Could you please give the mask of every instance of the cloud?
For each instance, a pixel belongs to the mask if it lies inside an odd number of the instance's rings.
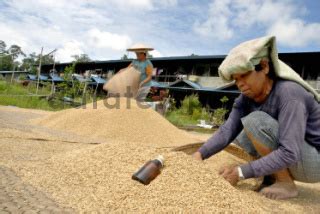
[[[121,50],[123,51],[130,46],[132,42],[130,37],[126,35],[124,35],[114,34],[106,31],[102,31],[96,28],[94,28],[88,31],[88,33],[89,45],[96,48],[110,48],[114,50]]]
[[[154,51],[150,51],[150,54],[154,57],[162,57],[163,55],[157,50],[152,50]]]
[[[280,1],[270,0],[205,0],[200,2],[189,0],[106,0],[78,0],[76,4],[69,0],[1,0],[0,5],[0,39],[5,41],[7,45],[16,44],[21,46],[24,52],[29,53],[34,52],[39,53],[42,47],[46,50],[58,49],[57,57],[61,63],[71,60],[71,55],[84,53],[94,60],[120,59],[126,53],[125,49],[134,43],[140,42],[152,45],[157,50],[151,55],[156,56],[171,56],[197,54],[223,54],[238,42],[248,38],[269,34],[276,34],[281,45],[299,50],[314,49],[314,44],[319,44],[319,22],[306,20],[309,13],[303,1],[284,0]]]
[[[308,24],[303,21],[299,19],[292,19],[294,20],[283,21],[279,21],[274,24],[268,29],[267,34],[272,35],[276,35],[277,37],[278,42],[283,45],[289,47],[303,47],[309,45],[309,44],[320,45],[320,23],[314,23]]]
[[[178,4],[178,0],[164,0],[158,1],[154,0],[154,2],[156,2],[160,4],[161,6],[168,7],[173,7],[177,5]]]
[[[128,7],[133,9],[137,8],[142,9],[153,9],[153,2],[150,0],[112,0],[113,3],[117,5],[121,8],[123,8],[127,9]]]
[[[62,62],[68,61],[72,58],[67,54],[77,54],[86,53],[93,59],[103,60],[109,58],[119,58],[125,53],[125,49],[130,46],[133,42],[140,41],[152,44],[159,39],[162,39],[160,35],[154,34],[155,38],[151,39],[150,35],[155,30],[154,25],[156,25],[158,31],[164,30],[154,12],[170,7],[174,7],[178,4],[178,0],[165,0],[161,1],[151,0],[107,0],[93,0],[89,1],[85,0],[79,0],[76,5],[73,1],[66,0],[5,0],[0,6],[0,26],[1,38],[8,44],[19,44],[25,52],[29,53],[34,52],[38,53],[42,46],[47,50],[58,49],[57,58]]]
[[[229,25],[230,17],[232,14],[230,7],[229,9],[230,0],[227,0],[223,1],[213,1],[209,6],[209,15],[207,20],[203,22],[202,23],[198,21],[194,24],[194,28],[195,32],[205,37],[209,37],[213,39],[223,40],[227,40],[233,37],[234,31]]]
[[[84,46],[81,42],[74,40],[72,41],[66,42],[62,47],[57,50],[55,57],[56,60],[61,62],[62,61],[71,61],[75,59],[71,57],[74,55],[77,55],[84,54],[83,47]]]
[[[202,21],[197,20],[194,25],[194,31],[203,37],[213,39],[218,39],[219,41],[226,42],[231,39],[234,39],[240,36],[246,35],[259,30],[261,31],[260,35],[273,35],[277,36],[279,43],[284,46],[289,47],[302,47],[314,44],[315,43],[319,44],[320,39],[319,35],[320,29],[320,23],[308,23],[302,17],[308,13],[305,7],[292,0],[274,1],[276,0],[236,0],[232,1],[228,0],[225,1],[213,0],[209,7],[207,19]]]
[[[163,0],[159,1],[155,0],[109,0],[108,3],[109,4],[118,8],[118,9],[126,11],[131,12],[134,10],[154,10],[165,7],[172,7],[177,5],[178,4],[178,0]],[[99,5],[104,7],[106,5],[106,1],[104,0],[90,0],[91,4],[95,5]],[[85,0],[80,0],[83,1]]]

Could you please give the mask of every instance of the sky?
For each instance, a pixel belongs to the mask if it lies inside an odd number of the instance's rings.
[[[44,54],[57,49],[55,58],[61,62],[68,62],[73,60],[72,55],[87,54],[92,60],[102,60],[119,59],[126,53],[126,48],[136,43],[144,43],[156,49],[151,53],[154,57],[198,55],[219,55],[226,54],[235,46],[244,41],[267,35],[276,35],[279,52],[293,52],[320,51],[320,0],[189,0],[53,0],[0,0],[0,40],[5,41],[8,46],[15,44],[21,46],[23,51],[28,54],[33,52],[40,53],[41,47],[44,47]]]

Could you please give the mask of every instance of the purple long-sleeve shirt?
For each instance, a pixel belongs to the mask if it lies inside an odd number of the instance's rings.
[[[219,129],[199,150],[204,160],[222,150],[234,140],[243,128],[241,118],[256,110],[265,112],[279,122],[279,126],[278,141],[279,147],[268,155],[256,160],[240,166],[245,178],[258,177],[272,174],[277,171],[288,167],[298,162],[302,158],[300,153],[302,144],[306,142],[315,147],[320,153],[320,105],[315,99],[312,94],[307,91],[301,86],[295,82],[283,80],[279,80],[274,82],[272,90],[264,103],[259,104],[241,94],[235,101],[233,108],[226,122]]]

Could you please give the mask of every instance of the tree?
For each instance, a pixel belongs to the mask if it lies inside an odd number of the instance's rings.
[[[11,70],[13,66],[13,60],[11,56],[6,53],[8,53],[6,49],[7,46],[5,42],[1,40],[0,41],[0,70],[3,71],[7,70]]]
[[[22,61],[22,65],[20,67],[21,71],[22,70],[28,71],[35,74],[36,72],[36,61],[40,58],[38,57],[37,57],[36,53],[32,52],[34,53],[29,54],[29,56],[24,58]]]
[[[6,49],[6,45],[4,41],[0,40],[0,70],[16,70],[16,68],[18,68],[20,64],[18,61],[15,61],[20,55],[25,56],[26,56],[23,52],[20,46],[16,45],[11,45],[9,49],[7,51]]]
[[[0,40],[0,54],[6,53],[6,45],[4,41]]]
[[[49,64],[53,64],[54,62],[54,60],[53,55],[45,55],[43,56],[42,57],[41,63],[42,65]],[[40,54],[39,54],[36,59],[36,64],[39,65]]]
[[[22,50],[20,46],[16,45],[11,45],[9,49],[8,48],[8,52],[13,58],[14,59],[15,59],[19,57],[21,55],[25,57],[26,55]]]
[[[88,62],[92,61],[88,55],[86,54],[81,54],[79,55],[72,55],[72,56],[75,60],[74,61],[78,63],[79,62]]]
[[[6,55],[2,54],[4,55],[0,55],[0,70],[3,71],[7,71],[12,69],[13,67],[13,60],[11,56],[10,55]]]
[[[129,59],[127,54],[124,54],[121,58],[121,60],[128,60]]]

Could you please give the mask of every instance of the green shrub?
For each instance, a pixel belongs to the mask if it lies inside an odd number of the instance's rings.
[[[222,103],[222,107],[220,108],[215,109],[213,113],[213,117],[212,119],[213,123],[219,126],[222,125],[225,121],[225,116],[228,112],[228,111],[225,107],[226,102],[230,101],[229,100],[228,97],[225,96],[221,98],[220,101]]]
[[[198,95],[192,94],[194,95],[186,96],[182,102],[181,109],[183,113],[189,115],[193,115],[194,109],[201,109],[201,104],[199,100]]]
[[[225,116],[228,112],[228,110],[224,108],[218,108],[214,110],[213,115],[213,120],[214,124],[218,125],[218,126],[222,125],[225,121]]]
[[[205,120],[210,121],[211,115],[211,114],[208,110],[208,109],[202,107],[202,106],[197,95],[192,95],[185,97],[180,108],[178,109],[174,108],[170,110],[170,111],[166,113],[166,117],[169,121],[175,125],[180,126],[189,125],[193,125],[197,124],[200,119],[204,119]]]
[[[192,115],[192,119],[195,120],[199,120],[200,119],[202,114],[200,113],[202,113],[201,110],[197,109],[194,109]]]

